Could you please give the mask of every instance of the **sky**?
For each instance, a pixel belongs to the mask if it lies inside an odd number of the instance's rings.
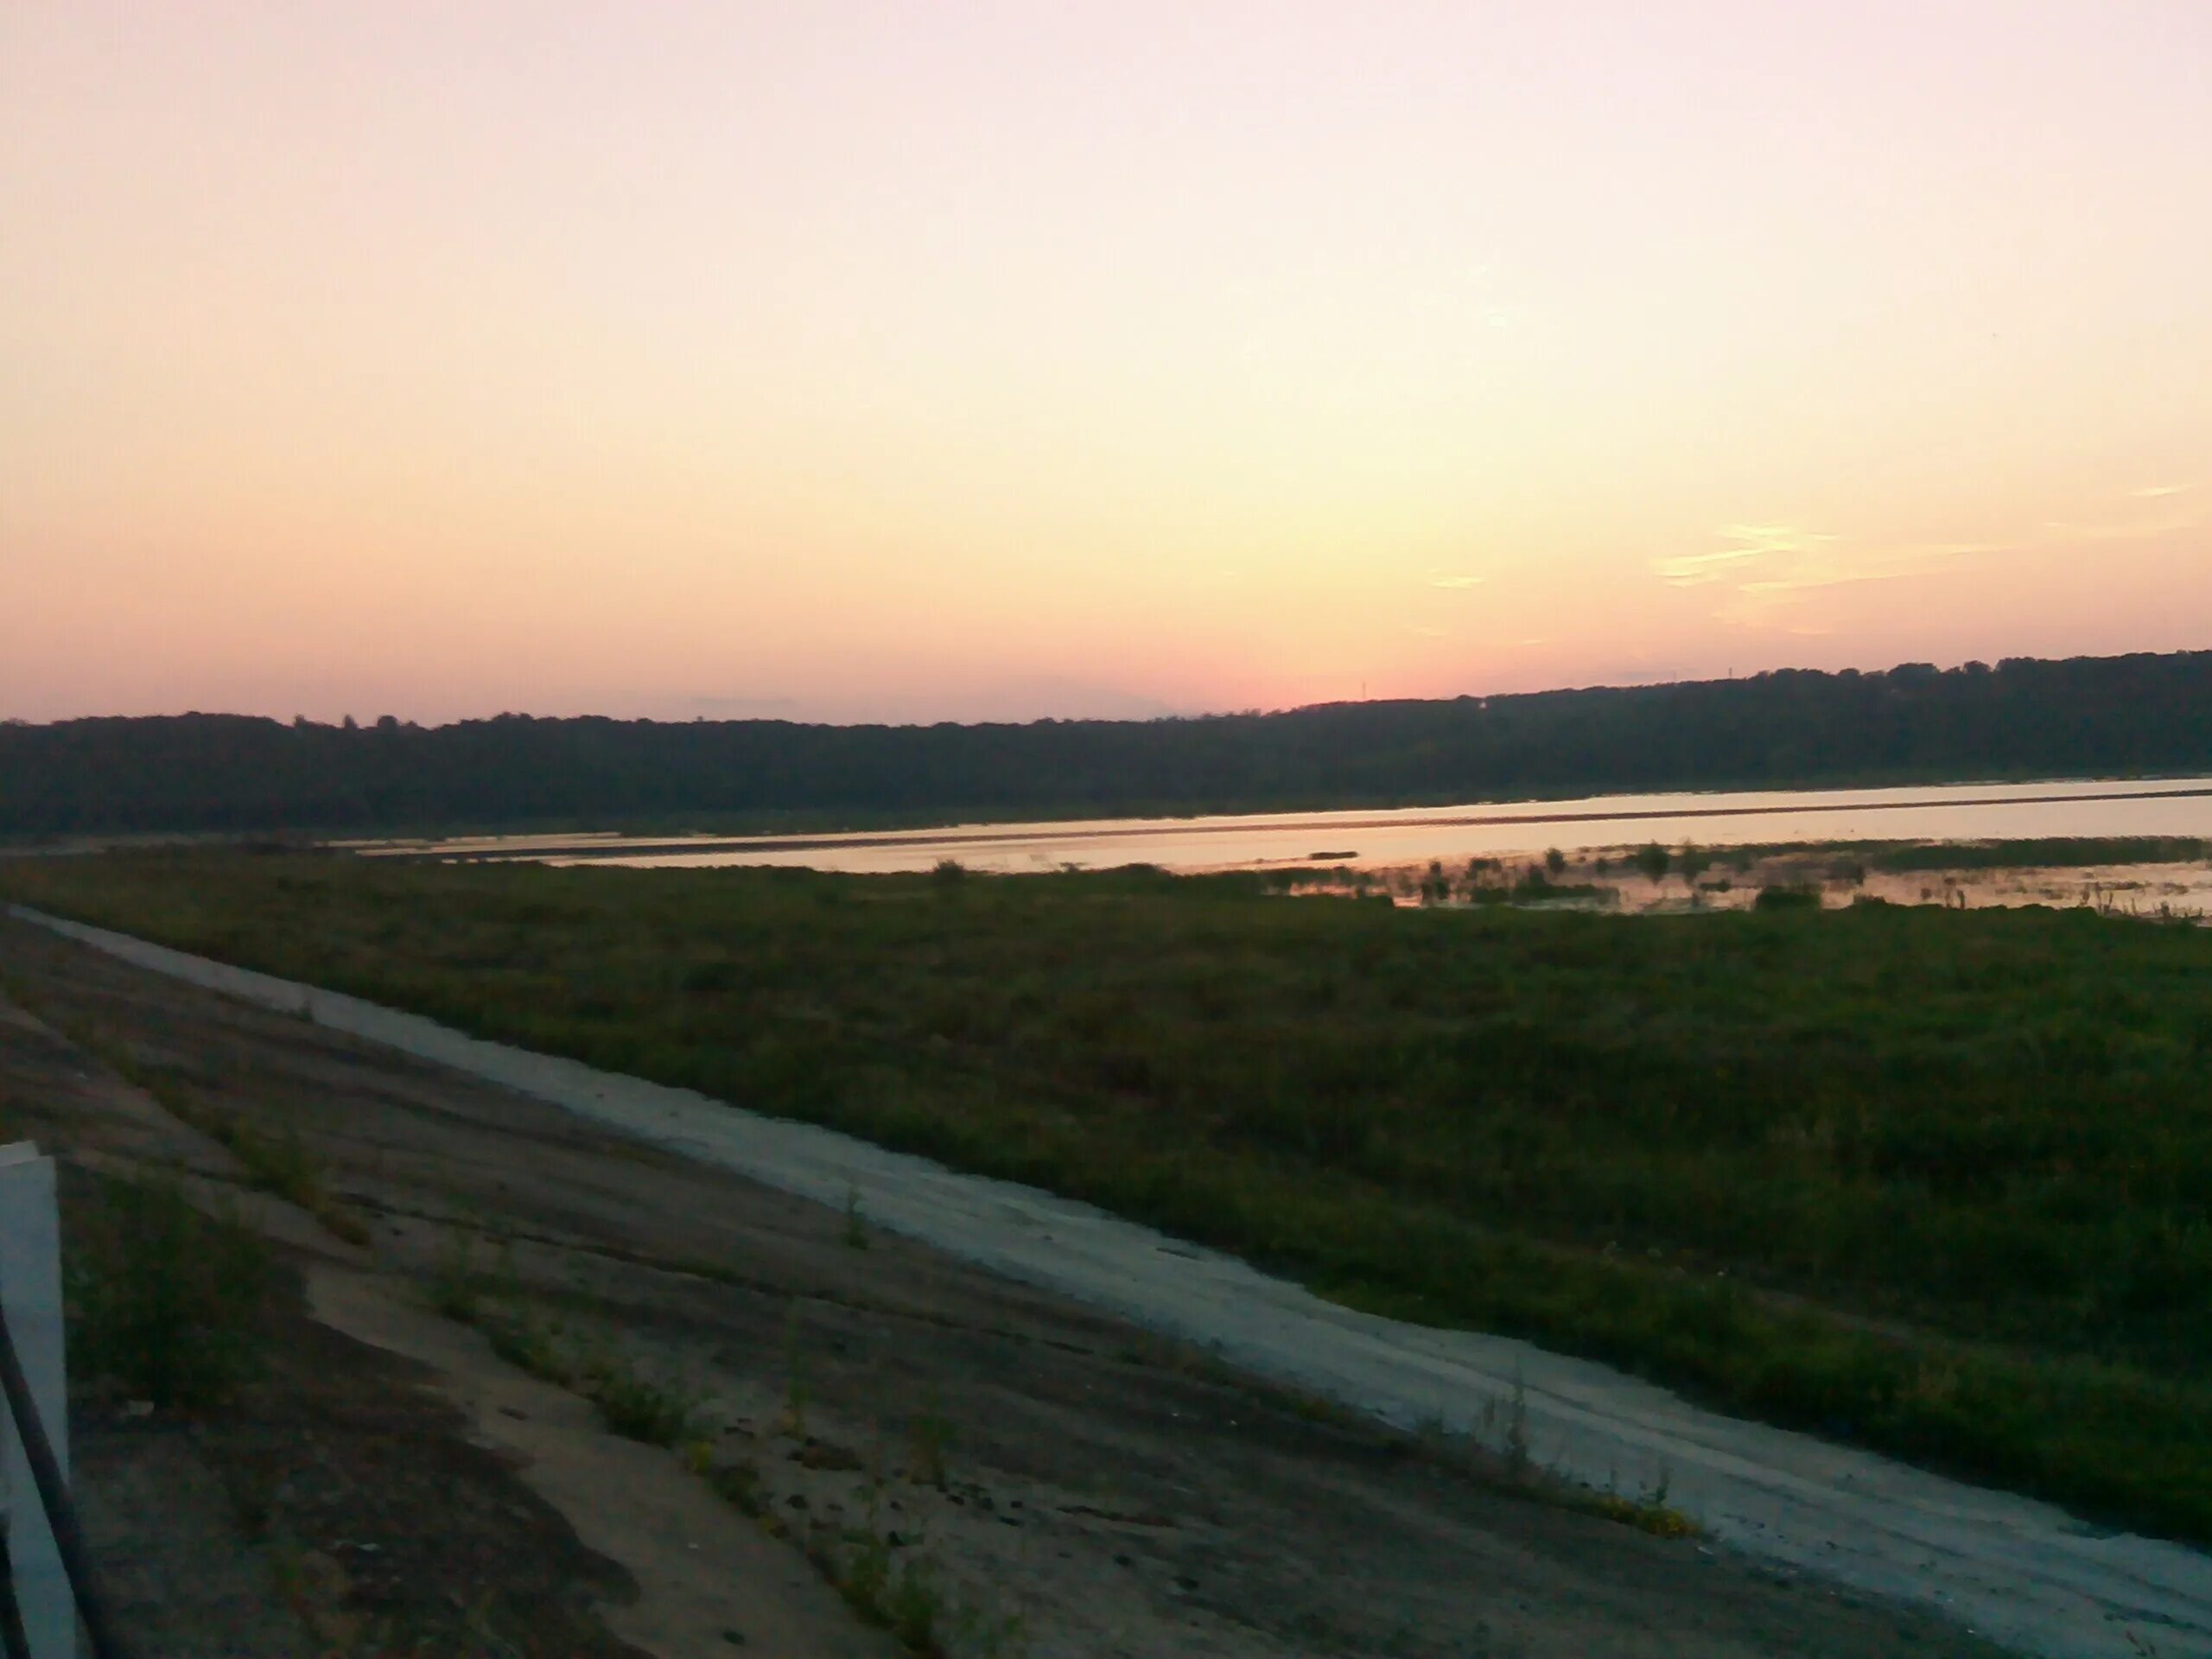
[[[1834,667],[2212,646],[2212,16],[2203,0],[1424,3],[1185,0],[257,4],[13,0],[0,10],[0,718],[219,710],[440,721],[497,713],[918,721],[1154,715]]]

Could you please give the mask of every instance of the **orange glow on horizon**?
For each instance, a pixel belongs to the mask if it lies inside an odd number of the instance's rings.
[[[1992,1],[1818,12],[1732,0],[1675,8],[1377,8],[1244,4],[624,9],[587,3],[194,9],[45,0],[0,22],[0,717],[219,709],[435,720],[499,711],[921,719],[1185,711],[1829,666],[2212,645],[2212,118],[2202,99],[2212,13],[2196,4]]]

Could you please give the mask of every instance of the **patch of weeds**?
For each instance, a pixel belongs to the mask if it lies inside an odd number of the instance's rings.
[[[910,1420],[907,1433],[911,1478],[918,1484],[931,1485],[943,1491],[947,1482],[947,1453],[954,1440],[951,1422],[942,1408],[940,1397],[933,1386],[926,1395],[923,1409]]]
[[[852,1449],[830,1441],[810,1437],[797,1453],[795,1460],[803,1467],[821,1471],[846,1472],[861,1471],[864,1465],[862,1457]]]
[[[1688,1516],[1669,1504],[1670,1472],[1662,1465],[1656,1484],[1632,1498],[1609,1487],[1606,1491],[1593,1496],[1587,1507],[1592,1514],[1663,1539],[1688,1539],[1702,1535],[1702,1529]]]
[[[883,1628],[912,1653],[925,1659],[938,1659],[953,1648],[988,1659],[1017,1651],[1021,1632],[1020,1622],[963,1602],[949,1592],[937,1564],[926,1554],[895,1554],[888,1540],[872,1526],[846,1535],[849,1548],[841,1557],[825,1538],[810,1544],[810,1555],[862,1621]]]
[[[367,1248],[372,1236],[365,1223],[327,1191],[319,1169],[292,1128],[273,1138],[254,1130],[238,1113],[213,1106],[159,1070],[138,1062],[118,1044],[93,1036],[77,1021],[61,1021],[48,1011],[49,1019],[74,1044],[96,1056],[124,1079],[152,1096],[162,1109],[222,1144],[239,1163],[249,1187],[281,1198],[308,1211],[334,1236],[359,1247]]]
[[[857,1250],[868,1250],[871,1241],[867,1222],[862,1211],[857,1186],[849,1186],[844,1217],[842,1241],[847,1247]]]
[[[1509,1477],[1516,1484],[1526,1482],[1532,1471],[1531,1442],[1529,1434],[1525,1379],[1516,1374],[1511,1392],[1503,1398],[1493,1396],[1484,1399],[1479,1413],[1478,1439],[1492,1446],[1503,1459]]]
[[[480,1328],[496,1356],[535,1377],[580,1392],[594,1403],[607,1428],[622,1437],[669,1448],[683,1447],[694,1472],[703,1472],[694,1440],[696,1404],[679,1390],[645,1376],[601,1341],[568,1342],[558,1320],[549,1321],[524,1298],[508,1246],[494,1278],[499,1306],[494,1306],[473,1268],[473,1251],[463,1232],[455,1228],[432,1276],[431,1303],[443,1315]]]
[[[293,1128],[274,1136],[255,1130],[239,1113],[215,1107],[149,1067],[138,1065],[111,1046],[91,1044],[73,1031],[72,1039],[96,1050],[119,1074],[155,1098],[165,1110],[218,1141],[238,1160],[248,1186],[288,1201],[308,1213],[335,1236],[365,1248],[371,1237],[366,1224],[328,1192],[319,1168]]]
[[[767,1514],[767,1504],[761,1493],[760,1472],[758,1465],[748,1460],[729,1465],[712,1465],[702,1471],[702,1476],[720,1497],[748,1516],[758,1519]]]
[[[652,1445],[672,1448],[690,1437],[694,1416],[693,1403],[677,1390],[623,1367],[598,1380],[588,1390],[607,1427],[618,1435]]]
[[[1754,901],[1754,908],[1763,912],[1819,909],[1822,904],[1818,887],[1791,884],[1774,884],[1762,887]]]
[[[578,1368],[549,1327],[525,1306],[509,1315],[479,1319],[495,1356],[531,1375],[566,1388],[577,1381]]]
[[[1338,1401],[1323,1395],[1300,1390],[1291,1390],[1286,1395],[1287,1408],[1293,1414],[1305,1421],[1332,1428],[1343,1429],[1355,1426],[1361,1421],[1355,1413]]]
[[[482,1306],[475,1268],[473,1235],[461,1227],[449,1228],[434,1264],[429,1291],[430,1307],[442,1316],[467,1325],[475,1323]]]
[[[939,1627],[948,1611],[945,1593],[930,1559],[917,1555],[898,1564],[887,1586],[884,1605],[885,1619],[893,1634],[912,1650],[921,1655],[942,1652]]]
[[[891,1548],[887,1537],[870,1530],[841,1564],[832,1560],[818,1563],[833,1580],[850,1606],[867,1622],[878,1624],[888,1624],[887,1605],[893,1567]]]
[[[1012,1659],[1028,1651],[1026,1624],[1019,1615],[996,1612],[977,1605],[964,1604],[955,1606],[950,1622],[957,1646],[963,1651],[977,1656],[977,1659]]]
[[[370,1231],[361,1218],[329,1192],[317,1166],[295,1131],[289,1128],[278,1135],[264,1135],[247,1124],[239,1116],[207,1113],[202,1126],[225,1144],[243,1166],[250,1185],[289,1201],[309,1213],[333,1235],[363,1248],[370,1243]]]
[[[512,1313],[481,1321],[494,1351],[503,1359],[540,1378],[581,1393],[594,1403],[606,1428],[621,1437],[665,1448],[676,1449],[694,1439],[696,1403],[677,1389],[646,1376],[602,1342],[564,1345],[561,1331],[524,1303]]]
[[[86,1375],[108,1379],[130,1396],[167,1407],[202,1408],[220,1403],[257,1373],[260,1364],[260,1317],[273,1281],[268,1246],[233,1216],[210,1216],[197,1209],[172,1180],[110,1178],[77,1218],[64,1268],[72,1364]]]
[[[785,1403],[779,1429],[786,1436],[803,1440],[806,1438],[806,1413],[808,1393],[804,1370],[798,1307],[795,1299],[787,1310],[785,1334],[785,1355],[786,1376]]]

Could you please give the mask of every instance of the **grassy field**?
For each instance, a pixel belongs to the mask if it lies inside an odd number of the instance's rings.
[[[1894,908],[1645,917],[1442,909],[1271,895],[1255,877],[1176,879],[1141,871],[1007,879],[381,864],[338,858],[148,855],[0,862],[7,897],[431,1014],[467,1029],[658,1078],[1080,1196],[1273,1264],[1343,1300],[1416,1319],[1512,1332],[1637,1369],[1715,1402],[2066,1501],[2093,1514],[2199,1540],[2212,1537],[2212,932],[2061,912]]]

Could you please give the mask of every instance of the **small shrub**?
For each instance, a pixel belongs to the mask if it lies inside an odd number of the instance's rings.
[[[747,1461],[728,1465],[711,1465],[704,1472],[704,1477],[720,1497],[748,1516],[758,1518],[766,1513],[766,1503],[761,1493],[758,1465]]]
[[[908,1433],[912,1477],[918,1483],[944,1488],[947,1478],[946,1454],[952,1442],[952,1426],[940,1407],[936,1391],[932,1389],[924,1409],[916,1414],[909,1424]]]
[[[474,1323],[480,1310],[480,1297],[476,1280],[472,1237],[465,1230],[456,1227],[449,1229],[434,1266],[429,1288],[430,1306],[442,1316],[463,1323]]]
[[[616,1434],[652,1445],[673,1447],[691,1437],[693,1411],[690,1402],[675,1390],[626,1370],[618,1370],[600,1379],[590,1393],[607,1427]]]
[[[1677,1540],[1700,1536],[1703,1529],[1692,1519],[1669,1504],[1670,1476],[1663,1467],[1656,1484],[1632,1499],[1610,1489],[1596,1497],[1591,1508],[1597,1515],[1662,1539]]]
[[[494,1318],[483,1322],[487,1339],[496,1356],[529,1374],[565,1387],[574,1380],[575,1369],[559,1347],[551,1332],[526,1309],[512,1318]]]
[[[848,1248],[858,1250],[867,1250],[870,1244],[870,1236],[856,1186],[849,1186],[842,1241]]]
[[[939,1650],[938,1627],[946,1610],[946,1599],[931,1564],[925,1557],[905,1560],[892,1575],[884,1602],[889,1628],[896,1637],[915,1653],[929,1654]]]
[[[786,1382],[785,1408],[780,1426],[782,1432],[794,1439],[803,1440],[806,1438],[806,1413],[809,1395],[805,1376],[800,1318],[796,1298],[787,1308],[785,1328],[784,1355]]]
[[[1821,905],[1821,895],[1817,887],[1798,885],[1777,884],[1762,887],[1755,900],[1755,907],[1759,911],[1816,910]]]
[[[75,1230],[65,1269],[72,1363],[85,1375],[110,1380],[128,1395],[166,1407],[200,1408],[220,1403],[257,1371],[260,1360],[260,1317],[273,1280],[267,1245],[232,1217],[209,1217],[194,1207],[173,1181],[111,1179]]]

